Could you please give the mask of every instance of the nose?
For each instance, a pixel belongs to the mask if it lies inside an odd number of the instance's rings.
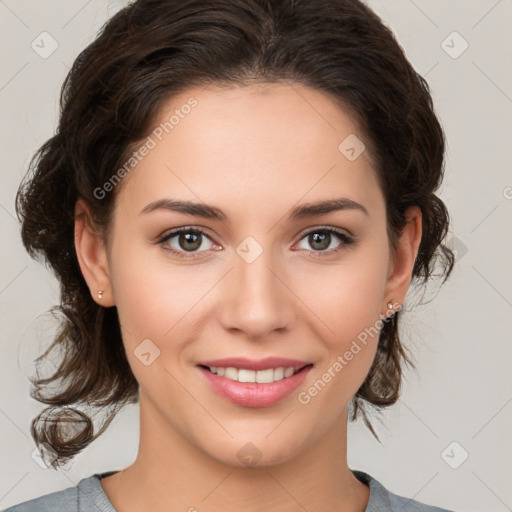
[[[294,309],[294,295],[287,282],[286,272],[271,258],[271,250],[263,251],[255,261],[249,262],[236,255],[234,259],[234,267],[223,281],[220,302],[220,310],[218,317],[224,329],[231,331],[241,331],[251,340],[263,339],[274,331],[282,331],[290,329],[296,317]]]

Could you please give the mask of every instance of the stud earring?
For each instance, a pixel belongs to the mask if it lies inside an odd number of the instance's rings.
[[[387,303],[387,306],[389,310],[393,310],[394,308],[394,306],[393,301],[392,303],[391,301]]]
[[[99,290],[98,293],[98,299],[100,299],[101,301],[102,297],[102,296],[104,292],[103,290]]]

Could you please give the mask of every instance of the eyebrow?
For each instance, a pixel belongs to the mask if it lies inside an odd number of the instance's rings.
[[[165,198],[155,201],[144,207],[140,213],[144,214],[163,209],[219,221],[227,220],[228,216],[220,209],[216,207],[202,203],[196,203],[189,201],[174,200]],[[288,217],[289,220],[299,220],[336,211],[351,210],[362,211],[365,215],[369,215],[368,210],[361,204],[347,198],[334,199],[300,205],[292,209]]]

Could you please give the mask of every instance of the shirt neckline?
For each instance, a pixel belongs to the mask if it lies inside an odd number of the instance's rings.
[[[105,472],[93,474],[91,477],[82,479],[77,486],[87,494],[94,496],[94,504],[98,507],[101,512],[117,512],[105,492],[100,482],[101,479],[113,475],[121,470],[113,470]],[[369,487],[370,493],[367,505],[366,506],[364,512],[376,512],[383,509],[381,508],[383,504],[389,505],[389,501],[386,490],[379,482],[370,475],[363,471],[350,469],[357,479]],[[381,502],[377,501],[380,497]]]

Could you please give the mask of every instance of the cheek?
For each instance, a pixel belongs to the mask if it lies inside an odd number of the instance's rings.
[[[343,408],[349,403],[364,381],[375,358],[382,322],[380,318],[381,302],[377,296],[376,289],[380,286],[373,275],[369,273],[362,277],[346,278],[340,286],[333,282],[326,288],[330,293],[316,294],[315,299],[315,311],[321,319],[316,336],[322,341],[324,356],[316,369],[314,376],[298,397],[298,402],[308,409],[311,418],[322,417],[327,424],[334,422]]]
[[[113,266],[111,278],[127,359],[134,375],[143,390],[150,396],[159,396],[162,389],[167,389],[166,393],[174,393],[174,401],[180,400],[180,389],[172,386],[173,381],[165,369],[174,374],[173,367],[191,335],[184,331],[194,306],[206,291],[186,281],[186,276],[180,268],[172,268],[151,257],[151,252],[132,249],[120,243],[112,254]],[[200,280],[194,280],[198,285]]]
[[[341,266],[315,269],[314,273],[308,272],[308,280],[295,288],[298,294],[311,309],[308,315],[316,332],[316,337],[322,341],[325,355],[318,369],[314,386],[306,391],[305,402],[310,399],[320,403],[346,404],[357,391],[366,377],[374,359],[382,326],[381,314],[383,297],[385,289],[388,259],[381,257],[386,246],[376,244],[358,253],[356,257],[346,258]]]
[[[310,309],[309,316],[316,316],[318,325],[322,326],[322,337],[332,350],[344,351],[346,346],[361,333],[375,325],[383,311],[382,306],[386,283],[387,259],[382,257],[383,252],[381,247],[368,247],[363,250],[351,254],[337,266],[310,265],[301,273],[308,278],[296,279],[293,287],[294,291]]]
[[[135,245],[131,246],[120,238],[116,247],[112,252],[112,266],[111,279],[120,321],[130,338],[132,343],[145,338],[160,340],[172,335],[174,328],[180,326],[180,322],[201,298],[209,287],[207,275],[196,276],[191,266],[182,266],[167,262],[160,252],[159,248],[142,248]]]

